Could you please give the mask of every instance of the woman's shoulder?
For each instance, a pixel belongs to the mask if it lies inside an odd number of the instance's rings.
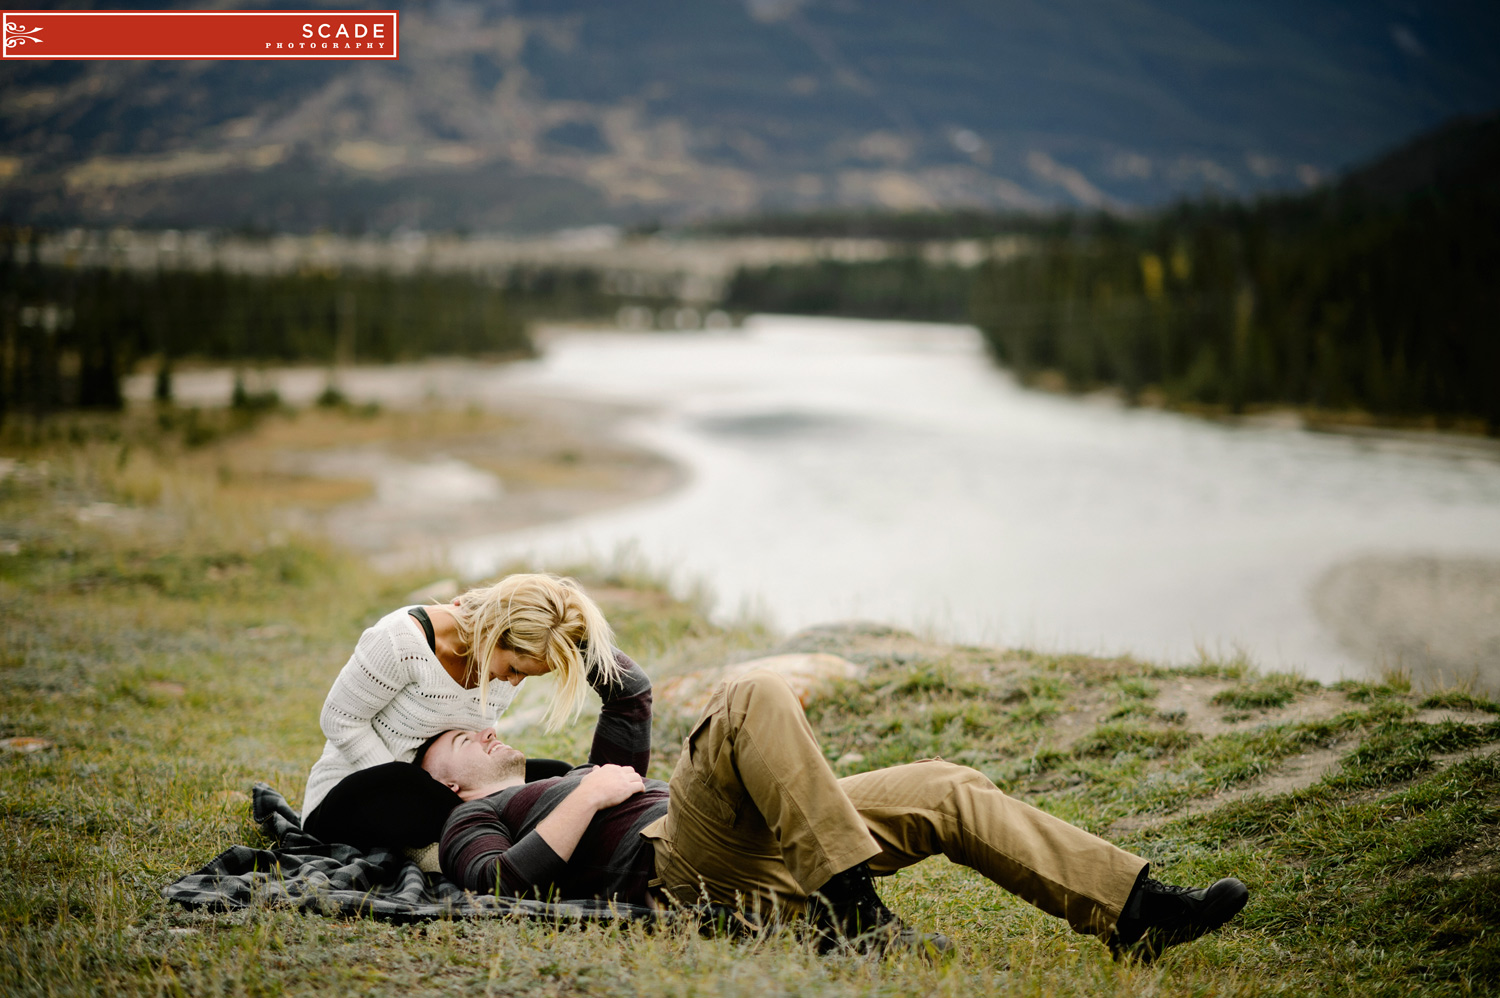
[[[421,609],[420,605],[400,607],[384,615],[364,630],[364,637],[409,638],[421,639],[422,635],[419,625],[411,614],[414,609]]]
[[[385,615],[365,629],[358,642],[356,653],[369,658],[384,659],[393,662],[424,663],[431,654],[419,626],[409,613],[414,607],[402,607]]]

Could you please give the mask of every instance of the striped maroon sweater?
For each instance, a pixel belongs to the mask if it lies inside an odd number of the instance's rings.
[[[645,780],[645,790],[596,814],[568,862],[561,859],[534,829],[568,796],[595,765],[614,763],[645,772],[650,760],[651,691],[649,679],[634,661],[617,651],[617,659],[626,672],[619,685],[595,684],[604,702],[595,731],[588,764],[576,767],[567,775],[520,785],[458,806],[448,818],[439,847],[443,874],[467,890],[509,896],[569,899],[614,898],[627,903],[646,904],[649,880],[654,876],[654,854],[649,842],[638,833],[648,824],[666,813],[669,789],[663,781]]]

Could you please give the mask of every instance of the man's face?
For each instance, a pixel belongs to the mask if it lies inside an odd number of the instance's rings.
[[[476,730],[455,730],[446,732],[431,745],[423,758],[422,768],[433,777],[461,794],[486,787],[516,777],[524,778],[525,766],[524,754],[500,740],[491,728]]]

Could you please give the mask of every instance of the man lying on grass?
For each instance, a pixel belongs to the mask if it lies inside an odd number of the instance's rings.
[[[1243,908],[1249,893],[1239,880],[1225,878],[1204,889],[1176,887],[1147,878],[1148,862],[1068,823],[1005,795],[978,771],[934,759],[838,779],[825,759],[793,690],[776,674],[758,671],[719,686],[688,737],[670,783],[641,779],[650,757],[651,689],[645,673],[633,666],[617,684],[596,686],[604,700],[588,763],[561,777],[524,783],[525,757],[490,731],[446,731],[428,742],[416,761],[465,800],[446,820],[440,850],[443,873],[468,890],[514,896],[609,898],[642,906],[668,898],[691,906],[705,900],[721,904],[769,903],[780,914],[808,913],[825,943],[849,940],[859,949],[910,948],[931,953],[950,949],[946,937],[909,930],[881,901],[871,880],[941,852],[1083,933],[1097,935],[1116,954],[1148,959],[1221,926]]]

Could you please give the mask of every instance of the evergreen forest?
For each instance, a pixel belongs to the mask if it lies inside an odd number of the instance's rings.
[[[1353,190],[1253,205],[1186,205],[1135,225],[1115,224],[1103,218],[1068,235],[1049,237],[1018,259],[982,268],[973,288],[972,314],[998,358],[1025,379],[1054,370],[1075,390],[1114,384],[1132,399],[1152,387],[1172,402],[1221,406],[1237,413],[1254,404],[1292,404],[1394,417],[1435,416],[1441,425],[1482,418],[1492,432],[1500,429],[1500,207],[1494,196],[1416,196],[1393,206]]]
[[[141,358],[154,357],[160,365],[159,394],[169,396],[171,364],[182,357],[254,366],[274,362],[351,363],[396,361],[434,354],[522,356],[532,352],[531,342],[502,285],[471,276],[424,272],[408,275],[370,273],[230,274],[219,271],[135,271],[118,269],[50,267],[36,263],[32,234],[9,229],[0,243],[0,411],[42,413],[59,408],[116,408],[121,404],[120,379]]]
[[[730,288],[729,305],[737,309],[974,322],[999,360],[1028,382],[1051,376],[1077,391],[1114,385],[1132,400],[1152,392],[1170,404],[1219,407],[1235,413],[1254,406],[1289,405],[1362,412],[1378,419],[1500,431],[1500,117],[1455,122],[1322,190],[1247,204],[1200,201],[1134,217],[1103,214],[1056,216],[1043,225],[994,216],[989,235],[1019,235],[1026,248],[972,269],[924,262],[915,252],[907,261],[823,263],[740,272]],[[908,219],[887,228],[835,216],[798,231],[831,237],[882,231],[944,231],[936,222],[918,230]],[[971,214],[946,227],[973,236],[980,230]]]

